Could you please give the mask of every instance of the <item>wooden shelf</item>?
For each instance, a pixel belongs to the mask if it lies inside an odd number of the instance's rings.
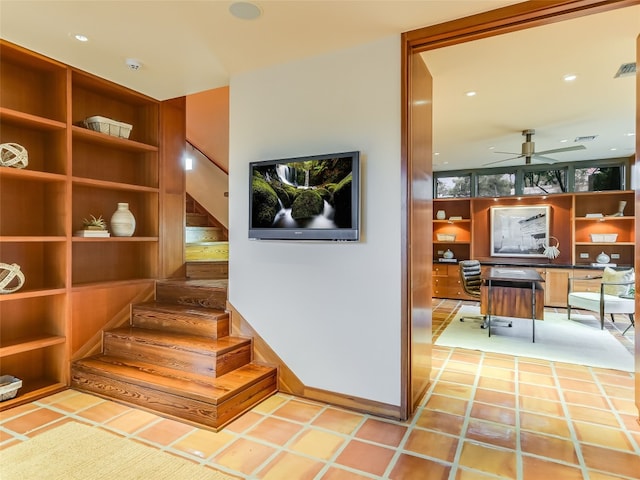
[[[580,222],[584,221],[589,222],[601,222],[622,221],[635,220],[635,217],[629,216],[619,216],[615,217],[589,217],[591,218],[583,217],[578,217],[573,220]]]
[[[159,147],[127,139],[109,135],[74,125],[72,129],[74,140],[83,140],[92,142],[92,143],[105,145],[115,149],[127,150],[137,152],[157,152]]]
[[[60,336],[55,336],[37,335],[30,337],[25,337],[0,345],[0,358],[42,348],[64,343],[67,338]]]
[[[621,245],[627,245],[634,246],[636,242],[614,242],[616,243],[608,242],[581,242],[577,241],[573,244],[577,245],[598,246],[611,247],[615,247]]]
[[[80,343],[98,333],[107,316],[122,309],[156,280],[160,266],[161,176],[160,159],[162,140],[170,137],[172,144],[184,144],[184,115],[180,109],[169,121],[160,115],[161,102],[85,72],[52,60],[0,39],[0,143],[17,143],[27,150],[30,159],[26,168],[0,168],[0,245],[3,262],[19,264],[25,276],[25,285],[16,292],[0,296],[0,358],[0,374],[12,374],[24,381],[16,399],[0,403],[1,410],[32,400],[69,386],[69,360]],[[90,215],[101,215],[108,221],[120,202],[127,202],[136,218],[136,231],[133,237],[83,238],[72,235]],[[133,125],[128,139],[106,135],[80,126],[86,118],[96,114]],[[178,161],[169,160],[175,176]],[[74,294],[82,292],[80,301]]]
[[[44,131],[63,130],[66,128],[66,124],[63,122],[18,111],[3,107],[0,107],[0,121],[16,125],[22,127],[27,127],[33,129],[46,130]]]
[[[73,177],[72,179],[75,185],[89,186],[89,187],[105,189],[130,191],[137,192],[158,193],[158,187],[149,187],[138,185],[98,180],[85,178]]]
[[[43,297],[65,294],[67,290],[62,287],[61,288],[45,289],[38,289],[30,290],[25,288],[21,289],[16,292],[8,294],[0,295],[0,302],[7,301],[13,301],[23,299]]]
[[[432,221],[435,224],[446,224],[465,223],[470,223],[472,219],[466,219],[462,219],[454,220],[449,220],[447,219],[441,220],[436,219]]]
[[[46,182],[66,182],[67,179],[65,175],[31,170],[11,168],[6,168],[0,167],[0,179],[5,178],[12,178],[35,181]]]
[[[67,388],[66,383],[57,382],[47,379],[37,379],[35,380],[23,380],[23,385],[19,390],[17,396],[12,399],[0,402],[0,411],[2,411],[24,404],[28,403],[44,396],[54,394]]]

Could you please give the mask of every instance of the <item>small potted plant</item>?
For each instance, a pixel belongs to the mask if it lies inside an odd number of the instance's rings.
[[[110,235],[107,229],[107,225],[105,221],[102,216],[96,217],[92,215],[88,218],[83,219],[83,229],[76,232],[75,235],[85,237],[109,237]]]
[[[90,219],[83,219],[83,225],[85,230],[100,231],[106,231],[107,228],[105,220],[100,216],[96,218],[94,215],[90,215]]]

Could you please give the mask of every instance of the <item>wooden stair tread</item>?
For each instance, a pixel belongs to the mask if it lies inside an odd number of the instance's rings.
[[[114,356],[99,355],[74,362],[74,367],[105,377],[113,377],[134,385],[140,385],[168,393],[198,400],[217,405],[227,400],[243,389],[275,373],[275,367],[270,367],[252,362],[217,378],[192,373]]]
[[[105,332],[105,335],[115,336],[121,338],[125,337],[134,341],[137,339],[143,341],[146,345],[165,346],[174,350],[179,350],[202,354],[222,354],[230,351],[240,346],[252,343],[250,338],[231,336],[227,336],[219,338],[212,338],[200,336],[170,332],[165,332],[149,329],[134,327],[123,327],[114,329]]]
[[[215,319],[215,317],[229,315],[226,311],[219,309],[203,307],[198,307],[158,301],[153,301],[133,305],[134,309],[140,308],[146,310],[152,310],[170,314],[187,315]]]
[[[227,291],[228,287],[228,279],[180,279],[178,280],[164,280],[157,282],[163,286],[175,286],[183,288],[213,290],[211,289]]]

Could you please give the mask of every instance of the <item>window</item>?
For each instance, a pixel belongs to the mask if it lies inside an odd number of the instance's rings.
[[[525,171],[523,175],[524,179],[523,192],[524,195],[542,195],[567,192],[567,168],[563,169],[530,171]]]
[[[479,174],[477,177],[477,196],[486,197],[492,197],[511,196],[515,194],[515,173],[500,173],[498,174]]]
[[[579,168],[575,168],[575,178],[574,191],[578,192],[585,191],[622,190],[622,166],[613,166],[611,167],[601,167]]]
[[[441,177],[436,177],[436,198],[452,198],[471,197],[471,174],[465,175]]]
[[[628,183],[630,172],[629,159],[604,159],[577,162],[555,163],[551,165],[526,165],[498,168],[488,168],[473,170],[441,171],[434,173],[434,199],[479,197],[501,197],[525,195],[545,195],[575,192],[622,190],[629,188]]]

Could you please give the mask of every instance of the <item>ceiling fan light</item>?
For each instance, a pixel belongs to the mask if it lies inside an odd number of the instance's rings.
[[[564,81],[567,82],[571,82],[576,80],[577,79],[577,75],[573,74],[566,74],[563,78]]]

